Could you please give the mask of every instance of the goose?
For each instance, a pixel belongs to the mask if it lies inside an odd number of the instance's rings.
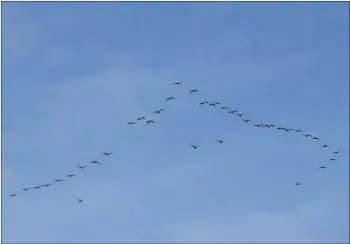
[[[197,89],[193,89],[189,91],[189,94],[196,93],[194,92],[199,92]]]
[[[79,168],[83,170],[83,169],[87,167],[87,165],[85,166],[77,165]]]
[[[154,123],[155,125],[155,121],[153,120],[148,120],[145,122],[145,127],[147,124]]]
[[[177,85],[181,85],[181,84],[183,81],[182,80],[178,82],[175,82],[172,84]]]
[[[138,116],[137,121],[146,120],[146,118],[144,117],[139,117]]]
[[[175,100],[175,97],[169,97],[165,99],[165,102],[172,100]]]
[[[200,146],[198,145],[191,145],[194,149],[195,150]]]

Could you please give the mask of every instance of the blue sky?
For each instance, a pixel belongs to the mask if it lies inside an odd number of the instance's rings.
[[[349,168],[349,101],[349,40],[348,5],[343,3],[81,3],[2,3],[2,123],[3,241],[55,242],[178,241],[301,241],[344,242],[348,240]],[[252,123],[268,123],[302,129],[321,138],[321,142],[309,141],[296,133],[254,128]],[[243,112],[253,122],[247,125],[237,117],[212,108],[198,106],[198,101],[215,100]],[[50,182],[69,173],[78,174],[75,178],[45,189],[22,192],[21,188]],[[141,125],[126,127],[126,123],[138,116],[152,117],[157,124],[145,127]],[[86,163],[98,159],[102,165],[89,167],[82,173],[76,165]],[[343,150],[335,164],[328,161],[332,150]],[[152,111],[164,107],[164,113],[153,118]],[[192,88],[200,89],[199,93],[189,97],[188,92]],[[166,96],[175,96],[177,100],[164,104]],[[107,158],[100,154],[113,149],[114,154]],[[184,80],[179,88],[170,84],[177,80]],[[331,144],[331,150],[321,149],[322,143]],[[189,144],[199,144],[200,148],[194,152]],[[304,187],[294,187],[296,181],[303,182]],[[329,166],[325,171],[319,170],[320,165]],[[10,193],[18,193],[16,198],[9,198]],[[219,146],[216,139],[227,140]],[[85,201],[80,205],[75,198],[81,198]]]

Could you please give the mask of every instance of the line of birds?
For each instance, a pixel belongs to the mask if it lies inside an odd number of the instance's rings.
[[[303,130],[299,129],[281,127],[273,124],[254,124],[253,126],[257,128],[276,128],[276,130],[281,131],[287,132],[291,131],[297,133],[303,133]],[[247,124],[253,120],[244,118],[245,114],[240,112],[236,109],[231,109],[227,106],[223,106],[219,108],[222,111],[227,111],[228,114],[232,114],[242,119],[241,120]],[[152,119],[148,119],[142,115],[141,117],[137,117],[135,121],[129,121],[126,126],[135,125],[139,122],[144,121],[144,125],[153,124],[157,123]],[[33,189],[40,189],[42,186],[47,188],[55,183],[59,183],[65,180],[64,178],[62,179],[56,179],[52,182],[54,183],[44,184],[32,187],[22,188],[23,191],[27,191]],[[215,101],[209,101],[206,100],[199,102],[199,106],[207,105],[209,107],[216,107],[222,103]],[[85,165],[76,165],[82,170],[83,170],[90,165],[95,164],[100,165],[100,161],[94,160]],[[302,134],[303,137],[308,138],[312,140],[319,141],[320,139],[319,137],[308,134]],[[336,161],[335,155],[339,154],[341,151],[333,151],[333,157],[328,159],[331,161]],[[154,110],[153,115],[158,115],[165,111],[162,107],[162,109]],[[189,89],[189,95],[196,93],[200,93],[198,89]],[[174,96],[170,96],[165,99],[166,103],[173,100],[176,100]],[[190,144],[193,150],[197,150],[200,145]],[[172,83],[173,85],[180,86],[183,81],[181,81]],[[110,156],[113,152],[103,152],[102,154],[106,156]],[[77,176],[74,174],[68,174],[65,178],[71,178]],[[324,144],[320,147],[325,148],[330,148],[331,146],[327,144]],[[217,143],[222,144],[226,141],[224,140],[216,140]],[[301,186],[304,184],[297,182],[294,184],[297,186]],[[76,201],[82,203],[84,200],[77,198]],[[323,165],[318,168],[322,169],[326,169],[326,166]],[[16,194],[12,194],[9,196],[13,197],[17,196]]]

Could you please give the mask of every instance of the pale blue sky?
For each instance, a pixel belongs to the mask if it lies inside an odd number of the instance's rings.
[[[348,240],[349,168],[349,104],[349,26],[348,3],[172,3],[33,3],[3,3],[2,21],[2,104],[3,240],[27,242],[140,241],[301,241],[344,242]],[[296,133],[259,129],[217,109],[196,106],[203,99],[217,100],[244,113],[254,123],[269,123],[302,129],[321,138],[321,142],[307,140]],[[164,108],[165,112],[156,118],[156,125],[125,127],[127,122],[139,116],[150,116],[156,108]],[[21,192],[21,188],[50,182],[69,173],[77,174],[76,178],[44,189]],[[81,172],[75,165],[100,159],[102,166],[92,166]],[[332,151],[343,150],[335,164],[328,161]],[[101,156],[101,151],[114,150],[114,154],[108,158]],[[190,88],[199,88],[200,93],[188,97]],[[176,100],[165,105],[164,98],[175,95]],[[183,79],[183,85],[177,88],[170,83]],[[190,143],[199,143],[200,149],[192,151]],[[320,148],[323,143],[331,144],[331,150]],[[302,182],[306,187],[294,187],[296,181]],[[223,145],[217,145],[216,139],[227,140]],[[323,164],[330,167],[323,171],[317,168]],[[9,198],[10,193],[19,193],[16,198]],[[85,199],[81,205],[76,198]]]

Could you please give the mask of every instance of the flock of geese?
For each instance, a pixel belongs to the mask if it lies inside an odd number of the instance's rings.
[[[305,133],[300,129],[288,128],[271,124],[253,124],[251,119],[246,119],[244,113],[240,112],[236,109],[231,109],[230,107],[222,105],[219,101],[209,101],[205,100],[199,102],[198,106],[219,107],[221,104],[220,110],[226,112],[235,116],[240,119],[247,124],[251,124],[257,128],[266,128],[270,129],[272,128],[278,130],[278,131],[298,133],[304,137],[312,141],[320,141],[319,137],[306,133]],[[76,176],[75,174],[67,174],[64,178],[58,179],[53,180],[53,182],[39,185],[31,187],[21,188],[22,192],[36,189],[47,188],[51,186],[72,178]],[[143,116],[139,117],[135,119],[137,120],[128,122],[126,126],[136,125],[138,123],[144,121],[144,126],[157,123],[152,119],[148,119]],[[83,171],[86,167],[94,165],[100,165],[100,161],[94,160],[85,165],[76,165]],[[332,155],[328,160],[333,162],[337,160],[336,156],[342,151],[338,150],[336,151],[332,151]],[[177,99],[172,96],[165,98],[165,103],[170,102]],[[197,89],[189,89],[189,96],[199,92],[199,90]],[[162,113],[165,109],[154,110],[153,115]],[[193,150],[197,150],[200,145],[191,144],[190,146]],[[102,155],[106,156],[106,157],[110,156],[114,152],[103,152]],[[183,81],[171,83],[176,86],[181,86]],[[331,146],[327,144],[322,144],[321,148],[331,148]],[[217,143],[222,144],[226,141],[224,140],[216,140]],[[296,182],[295,185],[298,186],[303,186],[302,182]],[[323,165],[318,167],[322,170],[326,169],[327,167]],[[83,199],[78,199],[75,200],[82,204]],[[10,197],[15,197],[19,194],[11,194]]]

